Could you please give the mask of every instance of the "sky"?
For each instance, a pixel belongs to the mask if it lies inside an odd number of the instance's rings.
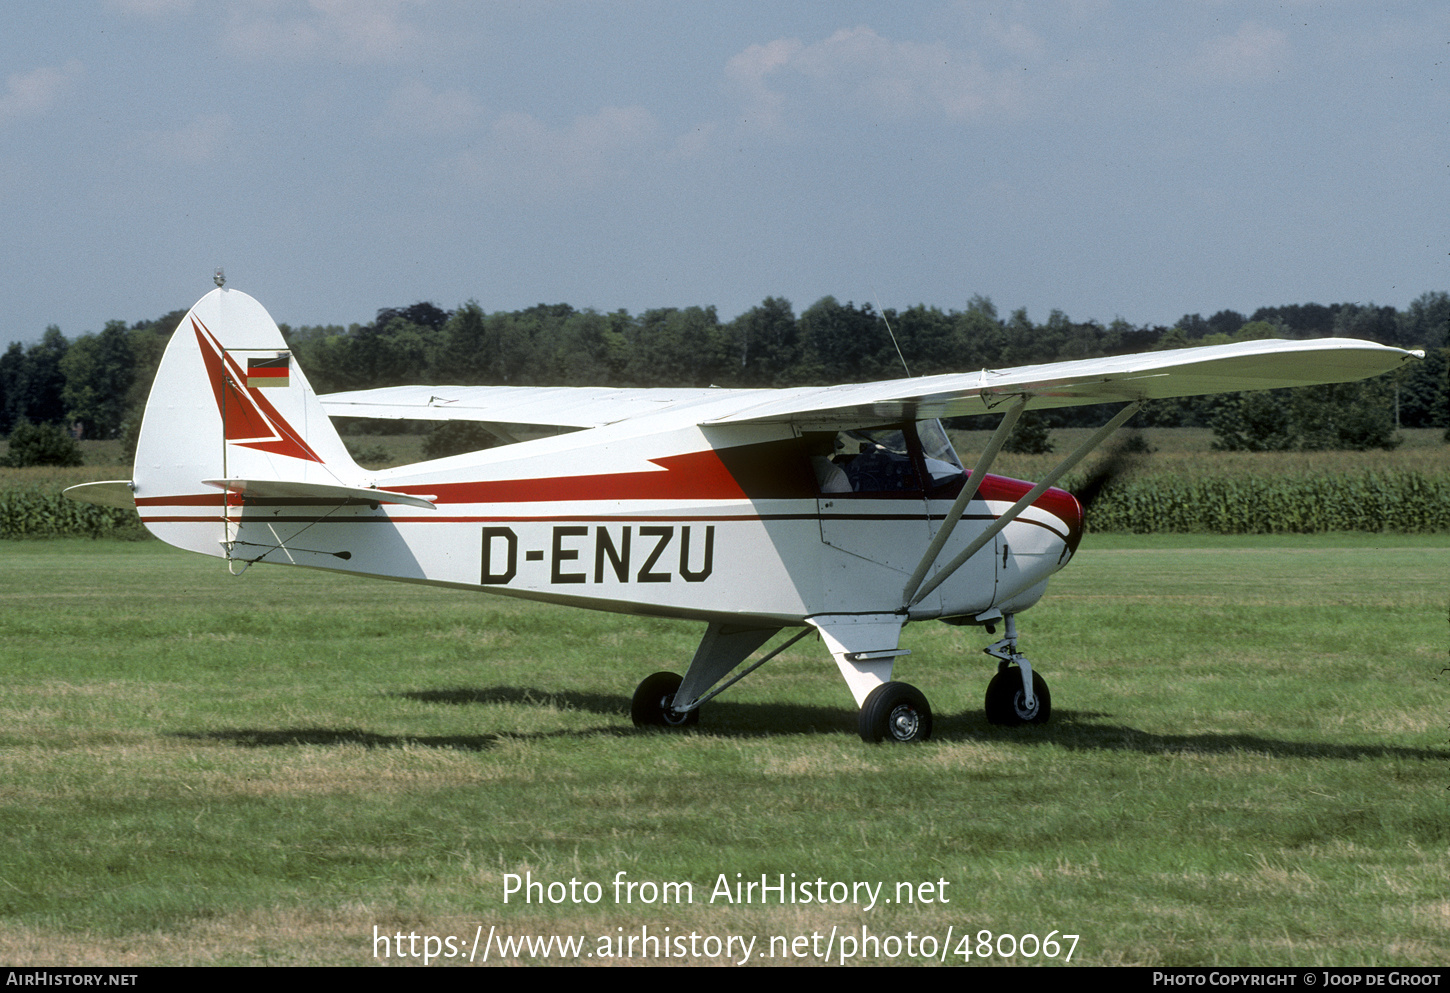
[[[963,309],[974,294],[1043,322],[1054,308],[1076,319],[1170,325],[1184,314],[1341,300],[1403,307],[1423,293],[1450,289],[1450,4],[1429,2],[1035,0],[1031,2],[796,0],[62,0],[3,5],[0,32],[0,341],[34,341],[52,324],[70,337],[183,309],[210,290],[215,267],[285,324],[348,324],[425,299],[447,309],[474,299],[488,312],[558,302],[605,311],[712,305],[726,321],[771,296],[788,298],[799,312],[824,296],[887,308]]]

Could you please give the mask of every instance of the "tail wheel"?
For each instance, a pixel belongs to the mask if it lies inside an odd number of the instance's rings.
[[[657,672],[641,682],[632,698],[631,713],[632,721],[636,727],[663,727],[670,728],[697,725],[699,718],[699,708],[685,712],[676,711],[673,707],[674,698],[682,682],[682,676],[671,672]]]
[[[870,743],[889,741],[904,743],[924,741],[930,737],[932,726],[932,713],[925,696],[913,686],[899,682],[887,682],[873,690],[866,699],[860,711],[858,730],[863,741]]]
[[[996,725],[1044,724],[1048,722],[1051,710],[1050,694],[1047,684],[1038,673],[1033,672],[1032,679],[1034,700],[1031,708],[1026,705],[1022,682],[1022,673],[1020,667],[1003,667],[989,682],[985,697],[985,710],[988,721]]]

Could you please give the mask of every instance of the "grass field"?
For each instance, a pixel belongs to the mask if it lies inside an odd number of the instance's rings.
[[[633,958],[603,958],[631,936],[678,938],[687,960],[742,960],[729,935],[752,938],[751,963],[838,961],[854,939],[859,962],[950,962],[1064,962],[1092,964],[1441,964],[1450,959],[1450,660],[1450,536],[1233,537],[1096,536],[1020,624],[1024,648],[1051,684],[1055,720],[1044,728],[993,728],[980,713],[990,665],[982,633],[934,624],[909,626],[896,676],[922,687],[938,715],[934,740],[917,747],[864,746],[855,735],[855,709],[823,646],[808,638],[708,706],[696,734],[636,733],[627,712],[638,679],[689,659],[701,626],[564,610],[463,593],[262,566],[232,579],[221,563],[149,543],[66,541],[0,543],[0,827],[0,960],[12,964],[362,964],[399,961],[394,935],[446,965],[481,934],[582,937],[582,963],[660,962],[661,946],[636,945]],[[793,903],[710,900],[718,881],[883,883],[877,902]],[[692,883],[692,902],[644,888],[617,902],[612,880]],[[509,877],[529,874],[565,901],[504,899]]]

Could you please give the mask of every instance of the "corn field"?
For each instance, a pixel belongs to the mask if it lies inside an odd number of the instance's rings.
[[[101,507],[64,498],[62,492],[66,487],[98,478],[94,470],[80,469],[20,469],[0,472],[0,539],[71,537],[102,537],[134,540],[147,535],[135,511]]]
[[[1146,474],[1109,484],[1087,510],[1089,529],[1100,532],[1256,534],[1350,531],[1421,533],[1450,531],[1450,474],[1391,469],[1329,475],[1187,477],[1164,474]]]
[[[1423,533],[1450,531],[1450,473],[1403,469],[1373,469],[1356,472],[1277,475],[1195,475],[1149,472],[1118,480],[1104,489],[1087,511],[1088,527],[1097,532],[1252,534],[1348,531]],[[62,489],[95,476],[83,470],[19,470],[0,475],[0,539],[82,536],[134,540],[146,534],[135,512],[77,503],[62,496]],[[1069,479],[1066,487],[1074,490],[1077,481]]]

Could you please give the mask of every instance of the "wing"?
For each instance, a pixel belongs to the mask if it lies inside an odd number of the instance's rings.
[[[622,389],[594,387],[406,386],[332,394],[319,398],[329,415],[387,419],[466,420],[492,424],[540,427],[593,428],[623,420],[711,405],[729,399],[761,402],[783,392],[769,389],[669,388]]]
[[[320,398],[331,416],[472,420],[498,424],[589,428],[633,418],[664,415],[701,424],[769,423],[855,424],[990,413],[1012,398],[1027,397],[1027,410],[1356,381],[1388,372],[1424,354],[1353,339],[1332,338],[1302,341],[1272,339],[976,372],[833,386],[780,389],[640,389],[492,387],[401,387],[336,394]]]
[[[990,412],[1012,398],[1027,397],[1026,410],[1356,381],[1390,371],[1424,354],[1352,339],[1321,339],[1308,341],[1264,340],[1013,368],[832,387],[811,396],[777,398],[718,419],[722,422],[778,421],[860,422],[873,419],[894,420],[962,416]]]

